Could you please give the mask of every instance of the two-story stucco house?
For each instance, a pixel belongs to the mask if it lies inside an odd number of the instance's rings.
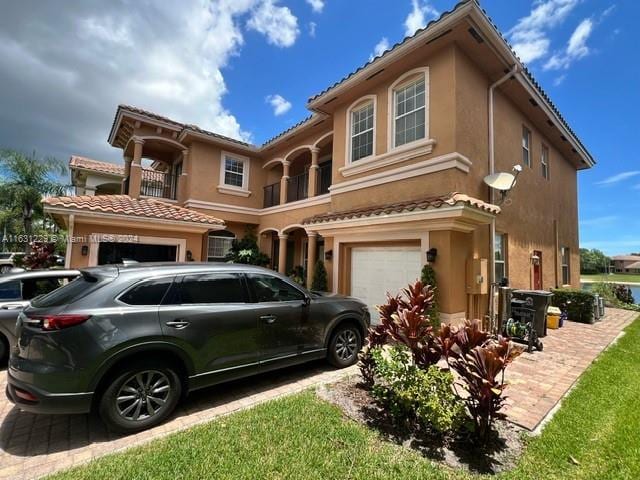
[[[271,257],[275,269],[287,273],[297,264],[306,267],[308,282],[317,258],[325,261],[332,291],[358,296],[371,305],[382,302],[386,291],[395,291],[416,279],[429,256],[437,275],[441,310],[445,321],[486,314],[488,302],[487,285],[508,278],[512,287],[545,288],[579,284],[577,172],[595,165],[592,157],[477,3],[473,0],[459,3],[454,9],[309,100],[310,117],[260,146],[251,145],[129,106],[119,106],[107,141],[121,151],[125,162],[116,169],[74,156],[71,165],[79,196],[45,199],[45,209],[67,228],[75,241],[69,244],[67,262],[74,268],[122,259],[218,261],[224,258],[233,238],[242,236],[248,224],[255,227],[261,249]],[[510,172],[516,163],[524,168],[505,203],[482,180],[488,173]],[[94,179],[105,167],[109,176],[104,187]],[[121,194],[107,194],[114,181],[121,184]]]

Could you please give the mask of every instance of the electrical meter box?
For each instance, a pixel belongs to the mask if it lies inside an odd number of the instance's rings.
[[[467,259],[466,268],[466,294],[488,294],[489,289],[488,280],[488,260],[481,258]]]

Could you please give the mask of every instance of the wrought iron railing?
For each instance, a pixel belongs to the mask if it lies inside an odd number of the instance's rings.
[[[317,179],[317,195],[329,193],[329,187],[331,186],[332,178],[332,162],[327,162],[320,165],[319,167]]]
[[[160,198],[172,199],[176,199],[177,183],[177,176],[164,172],[153,170],[143,169],[141,173],[141,195]]]
[[[273,183],[275,184],[268,185],[264,187],[264,208],[266,208],[280,204],[280,182]]]
[[[308,195],[308,173],[306,172],[301,174],[293,176],[288,179],[287,202],[292,202],[304,199],[306,199]]]

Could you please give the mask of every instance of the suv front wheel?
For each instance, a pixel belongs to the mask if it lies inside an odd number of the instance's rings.
[[[329,342],[328,349],[327,358],[330,364],[339,368],[344,368],[354,364],[357,360],[357,356],[362,347],[362,337],[358,328],[354,325],[349,323],[338,327],[333,333]]]
[[[173,368],[168,366],[145,364],[136,364],[125,368],[118,373],[107,386],[100,401],[99,412],[102,419],[109,429],[115,431],[123,433],[132,433],[152,427],[161,423],[173,412],[181,396],[182,386],[179,376]]]

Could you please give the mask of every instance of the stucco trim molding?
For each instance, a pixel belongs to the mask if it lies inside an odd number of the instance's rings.
[[[440,317],[441,323],[450,323],[455,325],[462,324],[466,319],[466,312],[448,313],[440,312]]]
[[[402,166],[394,169],[374,174],[364,177],[335,184],[329,187],[331,194],[335,194],[344,193],[368,187],[380,185],[449,169],[457,169],[465,173],[468,173],[472,164],[471,160],[457,152],[452,152],[409,165]]]
[[[412,143],[405,146],[398,147],[391,151],[363,159],[350,164],[339,169],[340,173],[345,177],[353,176],[358,174],[415,158],[419,156],[431,154],[436,143],[435,139],[427,139],[421,141]]]
[[[331,203],[330,194],[325,194],[297,201],[262,209],[249,207],[236,206],[228,204],[203,201],[190,198],[186,200],[184,206],[188,208],[190,207],[204,209],[222,211],[233,213],[256,215],[266,215],[313,206],[327,204]]]
[[[217,190],[219,193],[238,196],[244,197],[248,197],[250,196],[252,192],[250,190],[238,189],[233,188],[225,185],[218,185]]]

